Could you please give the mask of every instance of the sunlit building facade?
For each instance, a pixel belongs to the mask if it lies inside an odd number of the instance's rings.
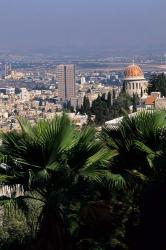
[[[64,65],[62,64],[57,66],[56,76],[58,83],[58,95],[60,100],[65,101],[69,101],[73,98],[75,98],[75,66],[72,64]]]
[[[141,97],[145,96],[147,91],[148,85],[148,81],[145,79],[144,74],[141,68],[137,65],[134,64],[127,67],[124,72],[124,88],[127,93],[131,96],[133,96],[133,94],[137,94],[140,98]]]

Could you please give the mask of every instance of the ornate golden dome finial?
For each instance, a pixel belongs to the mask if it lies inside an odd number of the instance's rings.
[[[133,56],[133,65],[135,65],[135,60]]]

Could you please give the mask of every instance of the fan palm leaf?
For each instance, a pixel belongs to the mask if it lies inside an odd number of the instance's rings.
[[[92,128],[86,128],[81,131],[76,128],[64,113],[61,117],[57,117],[50,121],[39,121],[34,127],[24,119],[19,118],[21,131],[14,131],[7,133],[1,133],[0,158],[0,171],[1,177],[0,181],[1,185],[8,185],[10,186],[19,184],[22,185],[25,195],[39,198],[44,202],[41,216],[42,220],[40,230],[41,237],[43,237],[42,233],[47,229],[54,227],[56,232],[57,242],[63,242],[61,238],[66,236],[62,233],[63,229],[66,233],[66,228],[63,210],[69,208],[73,202],[79,202],[86,199],[91,196],[90,190],[93,185],[100,183],[106,175],[108,179],[108,166],[115,154],[115,152],[110,153],[103,143],[96,139],[95,130]],[[49,243],[55,245],[55,236],[50,234]],[[52,217],[50,221],[50,213]],[[57,223],[53,225],[53,221]],[[1,164],[6,164],[5,167]]]
[[[155,169],[155,164],[156,160],[160,158],[162,154],[165,141],[164,139],[166,134],[166,111],[155,111],[153,112],[138,112],[134,117],[125,116],[118,128],[113,128],[105,127],[102,132],[102,139],[110,150],[117,150],[118,154],[114,159],[113,163],[111,167],[111,171],[116,174],[121,174],[128,182],[128,174],[133,177],[134,180],[146,180],[146,176],[148,177],[154,173]],[[125,171],[125,177],[123,174]]]

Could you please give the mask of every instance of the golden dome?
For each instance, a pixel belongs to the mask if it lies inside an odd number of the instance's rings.
[[[126,79],[127,78],[135,78],[140,77],[138,78],[143,77],[144,79],[144,74],[141,68],[137,65],[134,64],[129,66],[125,69],[124,74]]]

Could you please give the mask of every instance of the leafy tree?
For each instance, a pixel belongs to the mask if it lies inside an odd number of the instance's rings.
[[[133,101],[132,99],[133,103],[133,110],[131,111],[136,112],[137,112],[137,109],[138,97],[136,94],[133,94]]]
[[[111,108],[110,113],[110,119],[112,119],[122,116],[123,112],[120,106],[118,101],[116,100],[115,100]]]
[[[127,112],[129,112],[129,108],[132,102],[131,101],[131,97],[126,93],[122,93],[124,92],[120,93],[119,97],[117,99],[120,107],[126,111]]]
[[[153,75],[151,79],[150,80],[149,88],[148,89],[148,93],[150,94],[152,92],[156,92],[154,91],[161,92],[161,96],[166,96],[166,77],[164,73],[161,74],[157,75],[158,74]]]
[[[107,101],[107,106],[110,111],[112,104],[112,96],[111,92],[108,92]]]
[[[103,93],[101,97],[102,102],[103,101],[106,101],[106,93]]]
[[[114,101],[110,111],[111,114],[110,115],[112,119],[119,117],[125,114],[123,113],[125,112],[129,113],[130,109],[129,108],[132,103],[131,97],[126,93],[125,92],[121,92],[117,99],[115,100]]]
[[[89,98],[85,96],[84,95],[83,104],[83,113],[89,114],[90,112],[90,105]]]
[[[116,93],[114,87],[113,89],[113,93],[112,91],[113,96],[113,100],[115,100],[116,96]]]
[[[25,203],[22,199],[17,198],[17,203],[15,203],[16,194],[13,192],[11,192],[11,197],[7,197],[1,196],[0,199],[0,204],[1,208],[0,213],[0,219],[1,223],[0,232],[0,249],[5,250],[11,249],[12,250],[18,250],[29,249],[33,241],[33,236],[35,235],[38,219],[40,212],[41,203],[39,202],[29,201]]]
[[[99,96],[98,97],[98,98],[92,102],[92,114],[94,114],[96,118],[95,121],[96,119],[96,123],[101,124],[103,124],[108,118],[109,110],[108,112],[107,104],[106,100]]]
[[[92,114],[94,114],[96,118],[96,123],[99,124],[104,124],[105,122],[105,121],[116,118],[123,115],[126,111],[127,113],[130,111],[129,108],[132,103],[132,99],[129,95],[124,92],[121,92],[117,99],[114,100],[112,106],[112,98],[111,93],[108,93],[108,96],[107,101],[104,94],[101,98],[99,95],[97,99],[93,101],[91,110],[92,112]]]
[[[84,113],[84,109],[82,104],[79,110],[79,107],[78,110],[80,113],[81,114],[83,115]]]
[[[1,218],[0,237],[0,249],[5,250],[9,249],[12,247],[16,249],[20,249],[21,244],[24,242],[25,238],[29,236],[30,234],[30,229],[28,226],[26,219],[26,217],[22,214],[13,209],[10,210],[10,212],[6,210],[3,210],[1,206],[1,214],[2,212]]]

